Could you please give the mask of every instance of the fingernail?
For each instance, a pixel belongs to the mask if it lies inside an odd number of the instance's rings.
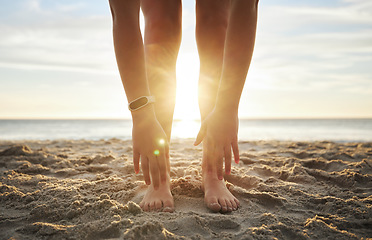
[[[218,176],[218,178],[219,180],[223,180],[223,176]]]

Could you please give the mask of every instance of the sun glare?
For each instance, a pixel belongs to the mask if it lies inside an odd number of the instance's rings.
[[[186,53],[180,52],[177,63],[177,88],[176,103],[174,116],[175,122],[174,120],[172,135],[182,138],[195,138],[196,134],[197,134],[200,127],[199,115],[198,98],[198,88],[199,66],[199,59],[197,53]]]
[[[176,104],[175,108],[174,119],[179,120],[194,120],[199,118],[198,97],[198,83],[199,59],[197,54],[187,53],[180,53],[177,63],[177,83]]]
[[[186,120],[178,120],[174,121],[173,126],[172,135],[178,138],[195,138],[197,135],[200,128],[200,121],[198,120],[193,120],[190,119]]]

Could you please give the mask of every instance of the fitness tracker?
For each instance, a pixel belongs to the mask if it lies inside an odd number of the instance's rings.
[[[155,102],[155,98],[152,96],[143,96],[131,101],[128,105],[128,107],[130,111],[135,111],[140,109],[146,106],[151,103],[153,103]]]

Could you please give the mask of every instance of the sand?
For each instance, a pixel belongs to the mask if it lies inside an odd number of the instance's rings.
[[[228,214],[212,213],[205,207],[201,187],[201,148],[192,146],[192,140],[173,140],[171,151],[171,165],[172,191],[175,201],[175,213],[143,212],[138,205],[146,188],[141,173],[137,175],[133,172],[131,142],[115,139],[98,141],[78,140],[36,141],[0,141],[0,168],[1,172],[0,193],[0,239],[367,239],[372,237],[372,143],[294,142],[270,141],[258,141],[240,142],[241,162],[233,165],[232,174],[226,177],[230,191],[241,201],[241,207],[238,211]]]

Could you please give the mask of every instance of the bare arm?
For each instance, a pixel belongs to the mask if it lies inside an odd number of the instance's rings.
[[[257,0],[232,0],[229,20],[226,37],[222,73],[217,96],[215,108],[203,122],[195,143],[197,145],[206,138],[210,155],[208,158],[207,169],[211,169],[215,165],[219,179],[223,179],[223,157],[225,160],[225,173],[229,174],[231,170],[231,147],[233,150],[236,162],[239,162],[238,138],[237,140],[238,126],[238,108],[241,95],[253,53],[255,38],[257,19]]]
[[[129,102],[142,96],[149,96],[150,94],[146,73],[144,49],[142,38],[139,25],[139,20],[140,0],[125,1],[121,0],[110,0],[110,5],[113,17],[113,33],[115,52],[118,66],[121,77],[128,101]],[[133,131],[132,135],[133,141],[133,157],[135,172],[139,173],[139,162],[141,157],[141,165],[146,184],[151,184],[149,171],[151,176],[155,189],[159,184],[159,180],[165,181],[166,177],[166,158],[168,154],[168,147],[167,138],[162,128],[156,118],[154,109],[151,104],[139,110],[132,112],[133,126]],[[164,140],[164,145],[159,143],[160,138]],[[155,150],[159,150],[159,154],[154,154]]]
[[[113,17],[113,31],[114,45],[117,63],[128,101],[131,101],[140,96],[147,96],[150,94],[146,75],[144,50],[139,24],[139,15],[140,3],[138,0],[130,1],[126,1],[110,0],[111,9]]]
[[[228,111],[237,112],[242,91],[250,64],[253,52],[256,32],[257,14],[257,0],[232,0],[231,5],[231,10],[227,32],[223,65],[222,75],[217,97],[216,108]]]

